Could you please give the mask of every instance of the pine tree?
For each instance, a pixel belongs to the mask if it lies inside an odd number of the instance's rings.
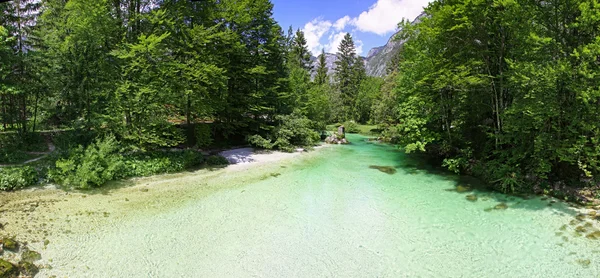
[[[329,81],[328,73],[328,69],[326,61],[326,55],[323,48],[322,48],[322,52],[319,56],[319,61],[316,74],[315,81],[316,84],[319,85],[327,84]]]
[[[340,116],[342,120],[348,120],[352,119],[352,108],[354,104],[356,96],[358,93],[356,83],[355,65],[356,61],[356,52],[354,42],[352,37],[348,32],[344,37],[338,49],[335,73],[335,78],[340,100],[342,105],[341,109],[342,109]]]
[[[294,63],[298,66],[309,72],[313,70],[311,59],[311,55],[308,49],[307,42],[305,38],[304,34],[301,30],[297,30],[297,31],[294,37],[291,51],[292,59],[292,63]]]

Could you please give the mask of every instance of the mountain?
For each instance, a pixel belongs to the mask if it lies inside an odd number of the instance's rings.
[[[386,75],[387,67],[388,62],[398,53],[406,41],[404,40],[396,40],[395,38],[398,33],[394,33],[384,46],[376,47],[370,50],[365,58],[365,67],[367,75],[382,77]],[[335,54],[326,53],[326,59],[329,70],[329,74],[332,74],[334,70],[337,57]],[[412,23],[413,24],[420,22],[421,18],[425,16],[424,12],[416,18]],[[313,65],[316,70],[318,64],[318,59],[313,56]],[[314,72],[313,76],[317,74]]]

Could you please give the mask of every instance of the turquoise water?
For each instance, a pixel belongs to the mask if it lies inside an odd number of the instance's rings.
[[[53,269],[43,269],[40,276],[98,277],[600,277],[600,242],[586,238],[586,234],[598,228],[598,220],[574,220],[579,211],[559,202],[549,205],[551,201],[538,198],[528,200],[482,191],[459,193],[453,190],[457,185],[470,186],[474,181],[438,172],[410,159],[392,147],[365,142],[362,136],[350,136],[353,145],[328,147],[294,160],[238,172],[240,178],[225,178],[217,180],[201,175],[194,176],[191,187],[205,186],[211,190],[188,190],[183,187],[148,201],[146,206],[132,206],[126,214],[134,217],[120,217],[116,209],[102,225],[83,224],[68,234],[55,235],[42,254]],[[374,165],[392,167],[397,172],[390,174],[369,167]],[[88,202],[117,196],[118,192],[105,196],[90,196]],[[509,205],[507,209],[490,209],[503,202]],[[231,175],[226,169],[208,175]],[[576,227],[585,225],[586,233],[576,233]],[[478,199],[473,202],[465,198],[474,193]],[[79,223],[95,223],[85,219],[83,215]],[[121,203],[113,201],[113,205],[122,210]]]

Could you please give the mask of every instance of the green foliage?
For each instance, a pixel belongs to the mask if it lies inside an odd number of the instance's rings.
[[[53,181],[65,186],[81,189],[88,189],[101,186],[108,182],[125,176],[125,165],[122,157],[119,153],[120,147],[114,136],[107,136],[103,139],[98,139],[86,148],[80,147],[70,150],[67,158],[60,159],[56,161],[56,168],[49,171],[49,178]]]
[[[124,158],[125,170],[125,176],[130,177],[139,177],[170,173],[174,173],[199,167],[204,161],[202,154],[195,151],[185,150],[187,151],[163,152],[158,151],[156,152],[136,153],[129,155]]]
[[[274,145],[270,139],[266,139],[264,138],[260,135],[250,135],[247,140],[249,144],[253,145],[252,146],[264,149],[271,149],[275,146]]]
[[[200,124],[195,126],[195,134],[196,146],[200,148],[210,147],[213,143],[213,137],[210,125],[202,124]]]
[[[206,160],[206,164],[210,166],[221,166],[228,165],[229,163],[229,161],[224,157],[219,155],[215,155],[213,156],[209,156]]]
[[[386,132],[405,148],[407,152],[417,151],[428,152],[445,158],[443,165],[456,172],[470,172],[482,176],[500,190],[506,192],[531,190],[532,184],[544,180],[567,180],[576,182],[582,177],[595,177],[600,173],[599,124],[598,101],[600,38],[598,31],[600,20],[597,1],[581,1],[576,4],[562,1],[533,2],[505,1],[472,1],[455,0],[434,2],[426,8],[426,15],[415,26],[403,21],[399,37],[409,40],[403,46],[393,74],[394,80],[387,80],[383,87],[380,102],[374,106],[374,118],[391,124]]]
[[[343,123],[344,128],[346,133],[360,133],[361,130],[360,130],[359,126],[356,122],[352,121],[347,121]]]
[[[0,191],[8,191],[20,189],[30,186],[34,185],[39,181],[38,172],[34,168],[27,166],[20,167],[14,167],[0,168]]]
[[[313,146],[320,141],[320,137],[319,133],[312,129],[313,123],[307,118],[303,116],[297,111],[296,111],[290,115],[283,115],[276,117],[280,124],[267,139],[259,135],[256,135],[249,137],[248,141],[254,146],[267,149],[277,148],[277,149],[288,152],[292,152],[297,147],[308,147]]]

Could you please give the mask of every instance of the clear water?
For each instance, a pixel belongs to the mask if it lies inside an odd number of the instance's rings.
[[[98,277],[600,277],[600,242],[585,237],[587,233],[577,234],[576,227],[589,222],[587,232],[599,229],[597,220],[572,221],[579,211],[559,202],[549,206],[549,201],[536,198],[529,200],[483,191],[460,193],[451,190],[458,186],[475,182],[435,171],[409,159],[393,147],[365,142],[363,137],[351,135],[352,145],[328,147],[294,160],[235,172],[227,170],[205,173],[188,174],[148,183],[148,193],[136,189],[121,189],[103,194],[93,194],[85,198],[75,195],[49,209],[57,220],[51,230],[62,231],[49,234],[50,243],[41,253],[52,268],[42,270],[41,276]],[[374,165],[395,167],[396,173],[391,175],[368,167]],[[502,201],[509,206],[504,210],[489,210]],[[479,199],[473,203],[464,197],[474,193]],[[89,212],[62,216],[76,211]]]

